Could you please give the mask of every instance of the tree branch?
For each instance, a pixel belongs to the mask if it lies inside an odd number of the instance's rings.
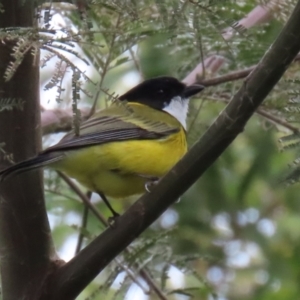
[[[214,86],[224,83],[242,79],[248,76],[257,66],[258,65],[256,65],[243,70],[241,70],[235,71],[224,75],[204,80],[199,80],[196,82],[203,84],[205,87]],[[300,54],[299,54],[295,57],[294,62],[296,62],[300,61]]]
[[[42,131],[43,135],[45,135],[51,133],[59,132],[64,131],[69,131],[72,129],[73,121],[73,112],[71,109],[65,110],[57,109],[53,109],[55,110],[45,110],[41,112],[41,119]],[[84,121],[88,118],[90,110],[88,109],[81,109],[81,120]]]
[[[151,193],[146,193],[121,216],[117,220],[115,226],[107,229],[84,249],[74,258],[59,269],[53,278],[50,290],[50,295],[44,299],[59,300],[70,300],[75,298],[80,292],[112,259],[122,251],[153,222],[191,186],[213,163],[243,130],[245,125],[257,108],[279,80],[300,50],[300,0],[299,0],[288,22],[277,39],[254,70],[244,82],[240,89],[217,119],[202,137],[190,150],[160,182]]]
[[[90,200],[80,189],[70,178],[63,173],[59,171],[57,171],[58,174],[67,184],[79,197],[84,204],[88,207],[98,220],[100,220],[102,224],[107,225],[107,222],[104,216],[100,213],[98,211],[95,207],[91,202]]]

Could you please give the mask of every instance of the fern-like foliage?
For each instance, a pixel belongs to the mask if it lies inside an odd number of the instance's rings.
[[[78,136],[80,135],[79,126],[80,128],[81,115],[79,110],[78,109],[77,104],[80,99],[80,77],[81,75],[78,69],[76,67],[73,71],[72,82],[72,96],[73,104],[72,102],[73,118],[73,122],[75,135]]]
[[[287,176],[285,177],[284,182],[287,184],[292,184],[299,183],[300,181],[300,135],[299,133],[295,133],[284,137],[279,140],[281,143],[282,147],[282,151],[285,151],[292,150],[296,153],[296,157],[290,165],[290,169]]]
[[[296,125],[300,123],[300,88],[299,71],[293,72],[292,70],[288,79],[284,82],[288,86],[287,95],[287,104],[284,108],[286,117],[289,121]],[[279,141],[281,145],[281,150],[284,151],[293,150],[296,155],[296,157],[290,166],[291,170],[285,180],[286,183],[289,184],[298,183],[300,180],[300,128],[299,131],[296,131],[288,135],[281,137]]]
[[[145,293],[151,292],[150,287],[144,284],[148,281],[139,273],[142,269],[147,272],[148,276],[157,282],[160,290],[167,295],[186,295],[192,297],[197,297],[198,295],[215,296],[213,289],[193,268],[193,263],[198,260],[208,260],[200,255],[189,255],[183,256],[175,255],[169,244],[175,232],[165,230],[154,236],[152,235],[137,240],[123,256],[122,261],[114,262],[110,267],[109,275],[104,283],[96,288],[94,292],[85,300],[92,299],[106,295],[110,290],[112,299],[123,299],[129,291],[133,282],[142,288]],[[170,288],[170,280],[169,273],[171,268],[176,268],[186,276],[191,278],[196,284],[182,289]],[[122,278],[118,285],[114,284],[117,277]]]
[[[24,104],[24,100],[16,98],[1,98],[0,101],[0,112],[5,110],[9,111],[13,109],[23,110]]]
[[[14,43],[12,50],[11,56],[12,58],[9,62],[4,74],[4,80],[9,81],[12,77],[28,52],[36,56],[37,50],[34,49],[39,49],[39,34],[37,29],[25,28],[5,28],[0,30],[0,39],[5,41]]]

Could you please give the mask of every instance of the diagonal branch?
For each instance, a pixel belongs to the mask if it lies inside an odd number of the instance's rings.
[[[300,0],[299,0],[288,22],[277,39],[255,69],[244,82],[240,89],[217,119],[202,137],[166,176],[162,178],[160,182],[151,192],[144,195],[121,216],[117,220],[115,226],[107,229],[73,259],[63,266],[54,274],[49,290],[50,294],[44,299],[67,300],[74,299],[87,284],[117,255],[122,251],[153,222],[172,204],[204,173],[243,130],[248,120],[282,76],[299,51],[300,47]]]

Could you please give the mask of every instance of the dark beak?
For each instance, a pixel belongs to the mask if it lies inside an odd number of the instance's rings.
[[[197,84],[193,84],[195,85],[186,86],[183,92],[184,99],[185,98],[189,98],[194,95],[198,93],[204,89],[205,87],[201,85]]]

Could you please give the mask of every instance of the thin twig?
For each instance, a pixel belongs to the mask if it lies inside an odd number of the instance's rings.
[[[204,80],[199,80],[198,83],[200,83],[204,85],[205,87],[214,86],[224,83],[233,81],[245,78],[246,77],[255,69],[256,65],[243,70],[240,70],[229,73],[222,76],[220,76]]]
[[[73,112],[71,109],[54,109],[52,110],[45,110],[41,112],[41,123],[43,135],[54,133],[58,132],[69,131],[72,129]],[[82,121],[83,121],[87,120],[90,109],[82,108],[80,111]]]
[[[299,128],[295,127],[284,120],[273,115],[259,108],[258,108],[256,112],[258,114],[264,117],[270,121],[274,123],[282,126],[290,130],[295,133],[299,132]]]
[[[125,271],[128,276],[134,283],[138,285],[145,294],[149,294],[149,290],[145,290],[147,289],[137,280],[137,276],[136,272],[135,272],[129,267],[123,263],[122,263],[118,257],[114,258],[114,260],[116,263],[121,269]],[[124,251],[126,252],[126,248]]]
[[[156,294],[159,298],[159,299],[164,300],[168,300],[167,298],[156,284],[147,272],[143,269],[142,268],[139,272],[140,276],[146,281],[149,286]]]
[[[101,90],[102,90],[103,81],[107,71],[110,64],[111,56],[117,34],[118,33],[114,33],[112,36],[111,42],[108,49],[109,49],[108,55],[106,59],[101,73],[101,77],[100,82],[99,82],[97,91],[95,94],[93,104],[89,114],[89,117],[93,115],[95,113],[97,105],[98,98]],[[121,17],[121,14],[118,14],[118,16],[115,28],[116,30],[119,26]]]
[[[129,51],[133,61],[136,69],[142,78],[142,74],[140,65],[137,59],[133,50],[132,51],[132,47],[129,47]]]
[[[254,65],[244,70],[240,70],[229,73],[222,76],[220,76],[204,80],[199,80],[198,83],[200,83],[204,85],[205,87],[214,86],[224,83],[237,80],[242,79],[248,76],[257,66],[258,65]],[[294,62],[296,62],[300,61],[300,54],[299,54],[295,57]]]
[[[82,220],[81,228],[80,232],[78,236],[77,245],[75,251],[75,255],[78,254],[82,247],[83,239],[84,239],[84,235],[83,230],[86,229],[87,226],[88,216],[89,209],[88,206],[84,205],[83,215]],[[88,199],[91,199],[92,192],[90,191],[88,191],[87,196]]]
[[[70,196],[64,194],[60,192],[45,188],[44,190],[45,192],[53,194],[58,196],[65,197],[63,198],[68,199],[72,201],[78,201],[78,199],[74,197],[74,198]]]
[[[198,108],[197,109],[196,114],[193,119],[191,123],[190,124],[189,128],[187,132],[187,136],[190,133],[196,121],[197,120],[201,110],[203,106],[205,100],[203,98]]]
[[[59,171],[57,171],[58,174],[69,186],[80,198],[84,203],[93,213],[103,224],[107,224],[106,218],[100,213],[90,201],[89,199],[78,187],[71,179],[61,172]]]
[[[291,131],[295,133],[299,132],[299,128],[298,128],[294,126],[282,119],[273,115],[261,108],[258,108],[255,113],[262,116],[268,120],[275,124],[280,125]],[[223,102],[227,104],[230,102],[229,96],[228,99],[223,99],[211,97],[206,97],[206,99],[219,102]]]
[[[221,68],[225,61],[225,58],[219,55],[212,55],[208,57],[202,62],[202,60],[185,78],[181,81],[188,85],[191,85],[198,81],[198,79],[202,77],[204,70],[209,70],[209,74],[214,74]]]

